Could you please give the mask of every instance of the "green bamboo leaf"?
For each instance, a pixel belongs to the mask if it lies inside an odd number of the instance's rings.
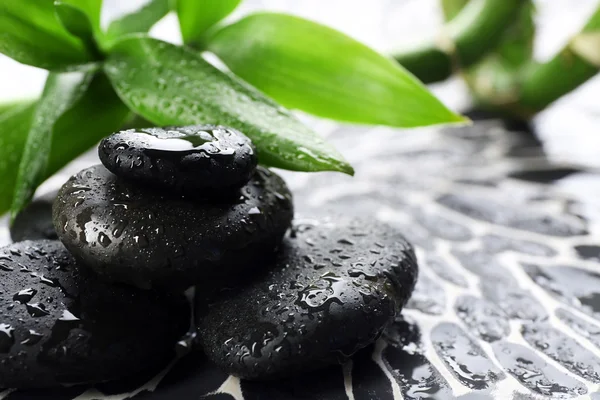
[[[118,43],[105,63],[105,70],[122,100],[134,111],[157,125],[222,124],[236,128],[248,135],[258,148],[260,163],[286,169],[305,171],[319,171],[328,170],[353,173],[352,169],[336,151],[311,130],[298,121],[292,114],[253,88],[229,74],[222,72],[207,62],[196,52],[153,39],[141,37],[130,37]]]
[[[295,16],[272,13],[262,13],[249,16],[218,31],[209,38],[207,45],[234,73],[287,107],[300,109],[319,116],[350,122],[387,125],[397,127],[411,127],[465,121],[465,119],[449,110],[427,90],[425,86],[395,62],[337,31],[319,24]]]
[[[62,25],[56,17],[52,0],[0,0],[0,52],[22,63],[52,70],[61,70],[91,61],[93,57],[80,40],[72,36]]]
[[[170,5],[169,0],[146,0],[138,9],[128,14],[119,17],[111,22],[106,33],[105,40],[108,47],[119,38],[125,35],[135,33],[144,33],[148,31],[161,19],[169,13],[170,9]]]
[[[102,0],[59,0],[60,3],[68,4],[82,11],[86,15],[94,29],[94,31],[100,27],[100,20],[102,4]]]
[[[0,182],[2,182],[2,190],[0,190],[0,215],[7,211],[10,207],[14,188],[16,180],[16,172],[19,166],[36,104],[35,102],[28,102],[5,109],[0,115],[0,161]]]
[[[85,93],[76,104],[59,118],[54,127],[51,150],[44,179],[50,176],[59,170],[76,157],[93,147],[104,137],[120,129],[131,114],[128,108],[120,99],[113,89],[105,74],[96,74]]]
[[[73,35],[81,39],[81,40],[86,46],[89,52],[95,54],[99,55],[99,52],[96,46],[94,36],[94,29],[88,16],[82,9],[67,3],[56,1],[55,3],[55,11],[58,18],[62,25]]]
[[[101,12],[103,0],[55,0],[55,4],[57,2],[69,5],[79,10],[86,15],[92,29],[95,40],[94,47],[94,51],[99,47],[95,44],[103,39],[104,33],[101,28],[100,24]]]
[[[208,0],[177,0],[176,5],[177,12],[180,23],[181,32],[185,43],[190,43],[201,39],[207,30],[231,13],[239,4],[242,0],[222,0],[218,1]]]
[[[49,177],[75,158],[96,144],[105,136],[120,129],[129,114],[128,108],[123,104],[112,88],[104,74],[98,74],[94,78],[86,92],[80,100],[56,122],[53,131],[51,149],[47,168],[44,175],[44,179]],[[2,186],[0,193],[0,215],[8,210],[12,201],[18,170],[37,103],[33,101],[24,101],[12,108],[10,113],[0,113],[0,160],[0,179]]]
[[[37,105],[27,138],[23,155],[19,166],[16,185],[11,210],[13,216],[25,206],[32,196],[37,186],[42,182],[47,166],[51,148],[53,128],[58,119],[80,99],[89,85],[93,76],[92,72],[66,72],[64,73],[51,73],[47,79],[43,94]]]
[[[20,100],[10,101],[0,103],[0,118],[1,118],[14,110],[16,110],[26,105],[30,105],[35,101],[31,100],[23,99],[18,99]]]

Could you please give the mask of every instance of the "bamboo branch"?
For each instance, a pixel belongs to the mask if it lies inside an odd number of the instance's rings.
[[[476,65],[462,73],[479,108],[490,110],[506,116],[528,119],[561,97],[572,91],[598,73],[600,66],[600,6],[579,34],[573,37],[567,45],[548,62],[538,63],[526,59],[523,53],[520,63],[512,66],[503,59],[501,44],[495,53],[489,55]],[[504,34],[510,40],[511,29],[526,29],[532,22],[526,20],[528,10],[522,7],[522,14]],[[459,0],[442,0],[443,4],[458,7]],[[446,12],[446,18],[451,19],[453,10],[451,7],[450,12]]]
[[[561,51],[549,61],[545,63],[531,65],[522,76],[520,88],[520,94],[518,102],[522,108],[536,112],[540,111],[559,98],[575,89],[597,74],[600,67],[600,6],[591,17],[581,32],[572,38],[562,51]]]
[[[429,83],[446,79],[456,70],[469,67],[474,64],[496,47],[501,37],[502,33],[514,18],[523,3],[522,0],[470,0],[444,28],[437,41],[420,44],[412,49],[404,50],[398,53],[394,57],[398,62],[424,82]],[[446,10],[445,13],[455,13],[458,7]]]

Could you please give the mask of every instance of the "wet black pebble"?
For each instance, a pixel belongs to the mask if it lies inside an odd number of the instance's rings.
[[[54,240],[58,239],[52,220],[52,205],[57,195],[55,191],[35,199],[25,208],[17,214],[13,223],[10,227],[10,234],[13,241],[18,242],[25,240],[36,240],[45,239]]]
[[[270,379],[345,361],[354,353],[374,342],[405,304],[414,287],[417,275],[417,265],[412,248],[400,234],[388,226],[365,220],[351,220],[339,219],[334,223],[313,221],[295,224],[291,235],[286,238],[273,268],[246,285],[225,292],[204,311],[199,303],[197,316],[200,340],[208,357],[223,369],[234,375],[249,379]]]
[[[167,128],[153,128],[121,131],[110,136],[102,141],[99,147],[99,156],[105,167],[118,176],[143,184],[194,196],[205,197],[242,187],[249,181],[257,165],[257,158],[255,149],[249,138],[238,131],[227,127],[210,125],[196,125],[192,126]]]
[[[255,270],[267,258],[272,257],[293,217],[293,209],[291,195],[283,180],[269,170],[259,167],[250,182],[240,190],[237,196],[227,201],[204,202],[182,197],[174,197],[133,185],[99,165],[82,171],[67,182],[61,189],[53,210],[54,221],[59,237],[75,258],[109,280],[129,283],[144,288],[156,286],[180,289],[195,284],[206,283],[206,287],[218,287],[220,278],[229,280]]]
[[[93,383],[122,378],[166,365],[174,355],[175,344],[189,323],[189,307],[183,297],[142,291],[126,286],[105,284],[84,270],[80,271],[72,257],[59,241],[26,241],[0,249],[0,274],[2,281],[0,293],[0,386],[27,389],[86,383]]]

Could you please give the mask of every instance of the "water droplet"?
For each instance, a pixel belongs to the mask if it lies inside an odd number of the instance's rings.
[[[377,276],[376,274],[367,272],[363,270],[356,269],[352,269],[348,271],[348,275],[351,277],[356,278],[361,276],[361,275],[365,277],[366,280],[376,281],[377,280]]]
[[[297,304],[303,307],[314,308],[319,308],[325,306],[331,302],[335,302],[342,304],[341,298],[342,290],[345,285],[344,280],[340,277],[330,272],[328,272],[320,276],[318,281],[314,282],[299,293],[299,297]]]
[[[146,236],[142,234],[138,234],[140,235],[135,235],[133,238],[136,244],[137,245],[141,248],[144,248],[148,246],[149,244],[148,240]]]
[[[126,220],[122,220],[118,222],[112,232],[112,234],[115,238],[119,238],[123,233],[126,227],[128,226],[129,222]]]
[[[105,233],[101,232],[98,235],[98,242],[105,248],[112,244],[112,241]]]

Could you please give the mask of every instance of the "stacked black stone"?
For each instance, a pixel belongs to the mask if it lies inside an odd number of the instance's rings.
[[[266,379],[282,377],[343,361],[375,341],[400,312],[416,284],[417,266],[412,246],[392,228],[370,221],[343,218],[293,224],[293,198],[283,179],[268,169],[257,166],[257,154],[251,141],[239,131],[219,126],[191,126],[179,128],[127,130],[112,135],[100,143],[99,152],[102,164],[80,171],[61,188],[53,207],[53,222],[59,241],[27,242],[6,247],[0,255],[0,272],[14,277],[0,298],[7,311],[0,323],[0,387],[34,387],[105,381],[137,373],[160,364],[171,356],[175,343],[188,326],[189,312],[179,293],[196,285],[195,318],[199,342],[210,359],[227,372],[246,379]],[[19,326],[24,312],[33,320]],[[150,332],[142,339],[138,339],[144,329]],[[116,366],[118,353],[124,365]]]

